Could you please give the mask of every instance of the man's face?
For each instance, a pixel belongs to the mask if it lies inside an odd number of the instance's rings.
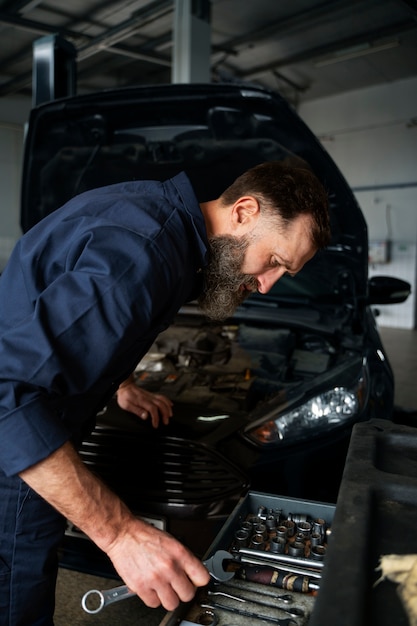
[[[271,227],[271,222],[263,220],[250,234],[239,237],[228,235],[213,236],[209,241],[209,259],[205,271],[205,288],[199,299],[199,304],[203,312],[213,320],[222,320],[233,314],[236,308],[253,292],[267,293],[276,281],[285,274],[295,275],[314,255],[316,250],[311,242],[310,231],[310,216],[300,215],[283,230]]]
[[[229,235],[218,235],[209,239],[209,257],[204,276],[205,280],[204,290],[198,300],[200,308],[210,318],[216,320],[222,320],[233,314],[235,310],[252,292],[257,291],[258,285],[255,277],[242,274],[241,269],[244,262],[245,253],[249,245],[249,237],[245,236],[239,238]]]

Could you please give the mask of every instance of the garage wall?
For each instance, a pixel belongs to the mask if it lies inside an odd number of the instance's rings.
[[[352,187],[365,215],[368,226],[370,246],[370,275],[382,275],[397,276],[410,282],[415,293],[417,289],[417,245],[417,79],[408,79],[380,87],[374,87],[304,104],[299,107],[300,115],[319,137],[325,147],[334,159]],[[416,328],[416,299],[413,293],[405,304],[378,307],[381,314],[377,321],[381,327]]]

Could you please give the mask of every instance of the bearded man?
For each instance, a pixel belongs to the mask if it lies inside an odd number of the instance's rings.
[[[169,422],[173,410],[169,399],[138,389],[129,376],[160,332],[170,324],[183,303],[197,299],[203,312],[212,319],[226,319],[253,290],[265,294],[284,273],[294,275],[330,240],[328,205],[325,191],[309,169],[269,161],[245,172],[219,198],[199,204],[185,172],[165,182],[147,181],[126,182],[82,193],[40,222],[18,241],[0,281],[0,577],[0,626],[53,625],[54,593],[57,569],[56,551],[63,535],[66,518],[88,535],[109,557],[122,580],[149,606],[173,610],[180,601],[191,601],[197,587],[207,584],[210,576],[200,561],[173,537],[134,517],[121,500],[84,466],[75,449],[91,425],[97,412],[117,390],[119,405],[156,425]]]

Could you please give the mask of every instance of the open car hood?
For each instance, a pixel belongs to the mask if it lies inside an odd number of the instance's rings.
[[[75,195],[92,188],[133,179],[166,179],[185,169],[193,183],[199,202],[215,198],[241,173],[249,167],[266,160],[305,160],[328,190],[330,199],[332,235],[332,243],[302,270],[293,285],[280,282],[281,296],[304,298],[313,296],[359,300],[366,296],[368,267],[367,232],[365,220],[350,188],[331,158],[291,106],[276,93],[250,86],[200,84],[139,87],[66,98],[42,105],[32,110],[27,131],[22,186],[21,227],[25,231]],[[311,295],[309,286],[316,285],[316,293]]]

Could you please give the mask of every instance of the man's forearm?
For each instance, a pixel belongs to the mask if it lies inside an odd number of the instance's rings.
[[[70,444],[66,443],[46,459],[23,471],[20,476],[28,485],[91,538],[108,555],[120,576],[132,590],[136,592],[148,606],[155,607],[161,604],[168,610],[174,610],[180,601],[188,602],[194,595],[196,586],[206,585],[210,579],[207,570],[195,556],[173,537],[134,517],[122,501],[85,467],[78,455]]]
[[[125,531],[134,518],[132,514],[116,495],[112,492],[95,476],[87,469],[70,443],[66,443],[46,459],[23,471],[20,476],[28,485],[62,514],[90,537],[102,550],[107,551],[118,536]]]

